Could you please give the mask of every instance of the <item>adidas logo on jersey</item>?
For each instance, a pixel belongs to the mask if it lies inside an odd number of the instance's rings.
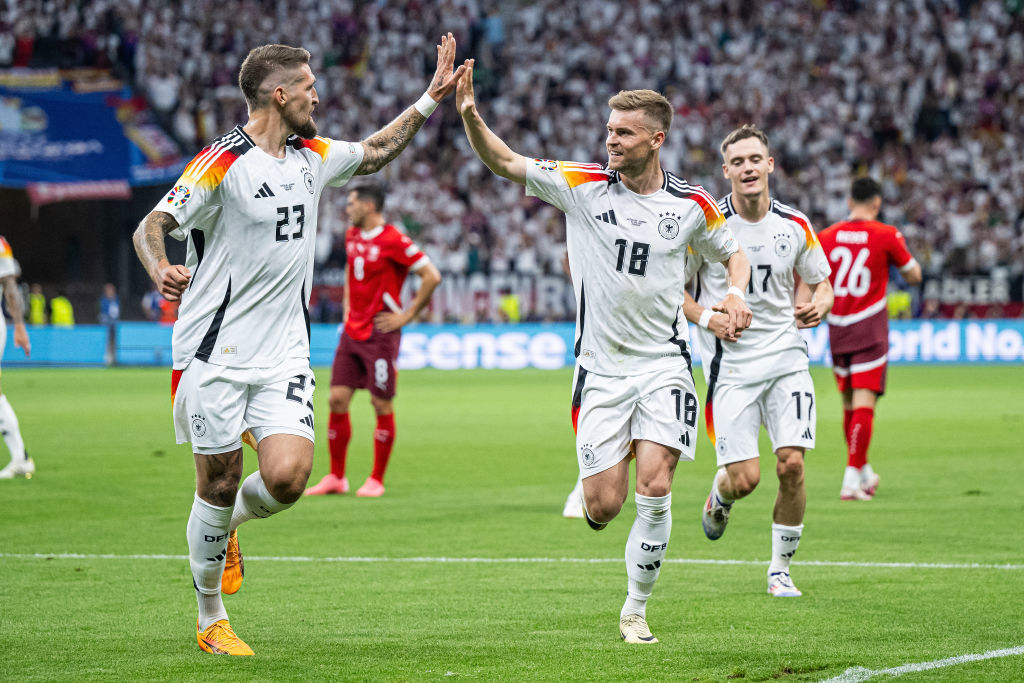
[[[312,415],[309,415],[299,420],[299,422],[307,425],[310,429],[314,429],[314,421]]]
[[[595,215],[594,218],[613,225],[618,225],[615,217],[614,210],[610,210],[606,212],[599,215]]]
[[[254,196],[254,198],[263,198],[276,196],[273,192],[265,181]]]
[[[809,427],[807,428],[806,428],[802,436],[802,438],[807,440],[811,440],[814,438]]]

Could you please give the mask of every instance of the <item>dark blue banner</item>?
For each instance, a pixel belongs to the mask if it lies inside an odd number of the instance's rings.
[[[178,147],[153,121],[145,103],[115,81],[97,84],[75,80],[66,80],[50,72],[7,72],[0,75],[0,186],[18,188],[38,183],[68,184],[101,181],[118,181],[132,185],[158,184],[172,181],[180,174],[185,162]]]

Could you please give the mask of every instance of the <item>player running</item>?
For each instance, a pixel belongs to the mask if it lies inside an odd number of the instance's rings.
[[[693,460],[698,404],[691,374],[687,326],[681,315],[684,263],[688,244],[714,262],[726,262],[734,288],[723,293],[719,308],[729,315],[731,333],[749,325],[750,314],[740,296],[750,268],[709,193],[660,168],[659,153],[671,121],[672,107],[664,97],[650,90],[624,91],[611,98],[606,141],[608,165],[524,158],[513,151],[487,127],[476,108],[472,83],[472,59],[457,86],[456,103],[473,149],[492,172],[526,186],[527,195],[538,197],[565,212],[570,269],[577,303],[576,358],[572,403],[578,462],[583,478],[585,516],[590,527],[600,531],[618,514],[628,494],[630,452],[636,453],[636,518],[626,543],[627,597],[620,613],[619,633],[627,643],[657,643],[646,622],[646,605],[666,554],[671,527],[671,483],[678,459]]]
[[[766,426],[777,458],[778,494],[773,512],[771,561],[768,572],[768,592],[774,596],[791,597],[802,595],[792,582],[788,571],[802,534],[805,504],[804,453],[815,445],[814,387],[808,368],[807,348],[797,327],[816,327],[832,306],[829,266],[807,217],[770,197],[768,178],[774,168],[766,134],[749,124],[731,132],[721,144],[724,176],[731,182],[731,193],[718,203],[731,230],[750,260],[750,278],[746,293],[753,318],[751,326],[736,336],[710,306],[725,293],[729,283],[725,269],[697,254],[687,262],[689,271],[697,273],[694,297],[687,296],[686,317],[697,325],[703,368],[708,387],[705,415],[707,433],[715,448],[719,466],[703,511],[703,529],[711,541],[723,535],[733,502],[750,494],[760,482],[758,439],[761,424]],[[809,300],[794,302],[794,270],[808,286]]]
[[[20,274],[20,266],[13,256],[11,248],[4,238],[0,236],[0,283],[14,327],[13,339],[15,346],[22,349],[27,357],[30,355],[31,345],[23,317],[22,299],[17,284],[17,278]],[[31,478],[35,471],[35,463],[26,453],[18,419],[5,394],[0,391],[0,433],[10,453],[11,460],[0,472],[0,479],[12,479],[16,477]],[[2,356],[6,339],[6,322],[4,316],[0,313],[0,356]]]
[[[345,472],[347,449],[351,435],[349,404],[356,389],[368,389],[377,418],[374,440],[374,470],[355,494],[362,497],[378,497],[384,494],[383,480],[395,438],[394,398],[396,390],[397,368],[402,326],[415,319],[428,302],[442,278],[437,269],[411,239],[393,226],[384,222],[383,212],[385,193],[381,187],[365,185],[349,193],[345,211],[351,224],[346,237],[345,323],[333,363],[329,402],[330,408],[328,439],[330,470],[317,484],[305,490],[306,495],[342,494],[349,492],[349,484]],[[407,309],[400,306],[400,293],[408,272],[420,274],[421,284]]]
[[[922,282],[921,267],[907,249],[903,235],[894,227],[877,221],[881,206],[881,187],[877,181],[864,176],[853,181],[849,201],[850,217],[825,229],[818,235],[825,253],[832,266],[831,280],[835,293],[835,305],[827,318],[834,373],[842,397],[844,414],[844,434],[848,449],[848,461],[841,486],[840,499],[845,500],[871,500],[878,486],[879,478],[868,462],[868,450],[872,434],[875,405],[885,389],[888,343],[887,289],[890,265],[897,267],[908,285]]]
[[[249,109],[249,122],[214,141],[187,166],[179,181],[138,227],[133,238],[140,259],[165,299],[182,301],[174,329],[172,390],[177,443],[192,442],[198,484],[187,528],[190,562],[198,604],[197,639],[202,650],[216,654],[250,655],[254,652],[233,633],[220,594],[237,592],[243,576],[235,529],[248,519],[267,517],[291,507],[303,493],[311,468],[314,449],[313,402],[314,377],[309,365],[309,304],[318,203],[325,186],[343,186],[351,176],[377,172],[403,150],[439,102],[453,91],[459,71],[452,72],[456,43],[449,32],[437,47],[438,64],[432,82],[420,100],[380,131],[357,143],[318,137],[312,114],[319,101],[306,49],[270,44],[252,49],[241,66],[239,82]],[[239,485],[243,465],[240,435],[247,429],[258,446],[259,469]],[[186,265],[170,265],[163,245],[167,234],[187,242]]]

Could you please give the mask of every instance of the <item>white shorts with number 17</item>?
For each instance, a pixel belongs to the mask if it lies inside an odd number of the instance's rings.
[[[615,465],[629,455],[633,440],[648,440],[665,446],[680,453],[681,460],[694,460],[699,406],[691,373],[685,365],[677,369],[657,371],[634,376],[617,377],[596,375],[577,365],[574,376],[572,406],[579,466],[583,478],[597,474]]]
[[[758,440],[761,425],[765,424],[774,452],[783,447],[815,448],[815,427],[814,386],[809,371],[803,370],[752,384],[717,384],[708,398],[706,409],[707,431],[716,451],[718,467],[759,457]]]
[[[193,359],[180,375],[175,371],[173,386],[173,418],[177,443],[192,442],[194,453],[213,454],[232,451],[241,447],[241,435],[248,428],[258,442],[271,434],[291,434],[305,437],[314,442],[313,408],[314,376],[306,360],[291,360],[281,367],[262,369],[230,368],[211,364]]]

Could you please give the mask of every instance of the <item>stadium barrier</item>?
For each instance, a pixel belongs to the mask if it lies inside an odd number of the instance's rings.
[[[547,324],[485,325],[414,325],[404,330],[398,367],[404,371],[428,367],[447,370],[479,368],[512,370],[524,368],[557,369],[573,366],[574,328],[571,323]],[[9,325],[2,363],[5,368],[24,366],[103,366],[112,364],[134,366],[169,366],[171,362],[171,326],[153,323],[127,322],[116,325],[113,336],[105,325],[80,325],[72,328],[29,327],[33,353],[27,358],[13,343],[13,330]],[[890,322],[889,359],[891,363],[1024,363],[1024,319],[1004,320],[899,320]],[[311,361],[314,366],[331,365],[341,326],[323,323],[311,326]],[[812,364],[829,364],[827,326],[803,331]],[[692,350],[694,362],[699,362],[699,352]]]

